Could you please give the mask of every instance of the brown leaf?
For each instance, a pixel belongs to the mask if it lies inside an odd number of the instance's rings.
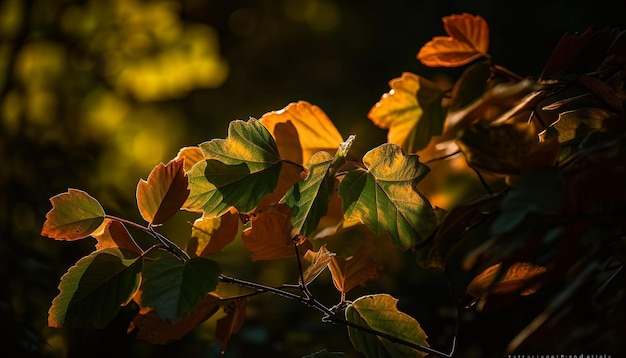
[[[435,37],[421,48],[417,57],[424,65],[432,67],[456,67],[461,66],[481,57],[488,57],[487,53],[489,46],[489,29],[485,20],[481,17],[468,14],[446,16],[443,19],[444,29],[449,36],[446,37],[442,36]]]
[[[311,283],[329,264],[331,260],[335,255],[335,253],[328,251],[324,244],[317,252],[311,251],[307,251],[302,259],[302,264],[304,268],[304,271],[302,275],[304,279],[304,284],[307,285]]]
[[[272,260],[281,258],[290,257],[295,255],[294,242],[290,234],[292,228],[290,222],[290,211],[288,206],[284,204],[269,206],[266,210],[256,213],[251,216],[251,226],[242,232],[242,238],[244,246],[252,252],[252,261],[265,260]],[[298,245],[298,251],[301,256],[308,250],[312,249],[312,245],[308,239],[304,238],[299,240]]]
[[[473,279],[468,286],[467,293],[475,297],[483,298],[489,294],[507,294],[519,291],[521,295],[533,294],[536,290],[536,286],[526,287],[528,282],[547,271],[545,267],[523,262],[516,262],[507,269],[506,272],[501,272],[502,263],[491,266]]]
[[[222,251],[224,247],[234,240],[237,234],[239,226],[239,215],[234,209],[219,217],[208,218],[204,217],[199,218],[193,223],[191,237],[187,245],[186,250],[192,257],[200,256],[205,257]]]
[[[224,309],[224,312],[228,315],[217,320],[217,324],[215,336],[222,341],[221,354],[225,353],[227,346],[232,335],[240,330],[246,318],[246,314],[247,298],[238,298],[230,302]]]
[[[375,277],[378,272],[378,265],[370,256],[369,251],[364,244],[352,256],[345,258],[334,256],[331,261],[329,267],[335,287],[344,295],[353,288]]]
[[[152,225],[161,225],[172,217],[182,206],[186,200],[189,194],[188,183],[188,179],[183,167],[184,159],[174,159],[165,165],[161,163],[155,167],[149,175],[147,180],[140,180],[137,187],[137,203],[142,217]]]
[[[125,249],[137,252],[141,254],[143,251],[136,243],[126,228],[121,222],[109,219],[105,219],[102,225],[97,230],[93,232],[91,236],[97,239],[96,250],[100,250],[106,248],[116,247],[121,249]]]
[[[175,323],[165,320],[160,319],[154,309],[146,307],[141,307],[140,311],[132,320],[127,330],[129,332],[137,330],[137,338],[153,344],[165,344],[180,339],[199,325],[215,314],[218,310],[222,299],[214,293],[209,293],[206,297],[197,303],[193,311],[183,316],[181,320]],[[140,292],[133,299],[140,304]]]

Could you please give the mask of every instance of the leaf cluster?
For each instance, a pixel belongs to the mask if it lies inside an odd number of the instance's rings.
[[[349,155],[356,136],[342,136],[325,113],[317,106],[301,100],[256,119],[231,121],[226,137],[183,148],[169,163],[157,165],[137,186],[137,206],[146,224],[139,224],[106,214],[96,199],[75,188],[51,198],[52,207],[40,233],[55,240],[78,240],[91,236],[97,239],[96,250],[76,263],[63,277],[49,312],[49,326],[106,326],[124,305],[137,305],[138,310],[128,329],[140,338],[160,345],[180,338],[223,308],[223,317],[217,321],[216,335],[225,350],[231,337],[245,323],[247,299],[265,292],[298,301],[322,313],[324,321],[345,324],[353,346],[366,356],[453,356],[430,348],[425,333],[416,320],[397,309],[397,299],[387,294],[366,295],[349,302],[345,293],[374,279],[382,268],[371,255],[377,241],[389,239],[399,251],[412,251],[419,266],[439,268],[448,273],[456,300],[472,298],[471,310],[486,311],[543,291],[549,303],[509,344],[510,353],[533,344],[538,332],[549,326],[571,323],[565,313],[578,305],[577,295],[589,296],[598,310],[615,305],[613,294],[623,295],[624,227],[626,192],[622,189],[626,167],[624,100],[626,45],[624,34],[612,29],[563,36],[539,77],[526,79],[494,63],[489,54],[489,28],[482,17],[463,14],[443,18],[446,37],[436,37],[422,47],[416,57],[427,67],[466,67],[450,89],[410,72],[390,81],[390,89],[370,110],[368,117],[377,126],[388,129],[388,142],[375,147],[356,160]],[[235,240],[241,240],[253,261],[293,258],[299,281],[276,288],[228,276],[211,256],[225,250]],[[444,208],[435,207],[418,187],[430,171],[426,162],[460,162],[472,171],[485,188],[473,200]],[[187,245],[183,249],[156,231],[180,210],[198,213]],[[330,308],[316,299],[308,287],[327,267],[341,300]],[[349,255],[333,252],[318,239],[332,240],[358,227],[369,233]],[[239,285],[249,293],[233,297],[219,295],[219,285]],[[128,229],[153,238],[152,246],[141,246]],[[617,318],[606,318],[608,324],[622,326]]]

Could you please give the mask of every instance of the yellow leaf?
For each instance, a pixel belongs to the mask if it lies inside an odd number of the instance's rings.
[[[417,57],[424,65],[432,67],[456,67],[461,66],[481,57],[488,57],[487,53],[489,46],[489,29],[485,20],[481,17],[468,14],[446,16],[443,19],[444,29],[449,36],[437,36],[423,46],[418,53]]]
[[[199,146],[190,146],[181,148],[174,159],[174,161],[184,157],[184,168],[185,172],[188,172],[194,164],[204,159],[204,154]]]

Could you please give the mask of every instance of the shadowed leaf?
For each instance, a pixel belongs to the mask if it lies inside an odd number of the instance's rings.
[[[215,337],[222,341],[221,354],[224,354],[227,348],[229,342],[232,335],[240,330],[244,323],[246,318],[246,314],[247,298],[239,298],[232,301],[226,306],[224,310],[227,315],[217,321]]]
[[[417,57],[424,65],[432,67],[456,67],[461,66],[481,57],[488,57],[487,53],[489,46],[489,29],[485,20],[481,17],[468,14],[446,16],[443,19],[444,28],[448,36],[437,36],[423,46],[418,53]]]
[[[427,336],[417,321],[403,312],[398,311],[397,306],[398,300],[387,294],[379,294],[360,297],[351,304],[345,311],[346,319],[351,322],[379,331],[421,346],[428,347]],[[356,349],[368,357],[424,357],[425,353],[412,348],[388,340],[352,327],[348,327],[349,338]]]
[[[137,187],[136,197],[139,210],[143,218],[153,226],[161,225],[172,217],[182,206],[189,194],[188,185],[188,179],[183,167],[184,159],[180,158],[172,161],[165,165],[161,163],[154,168],[149,175],[147,180],[140,180]]]
[[[54,298],[48,313],[48,323],[51,327],[74,326],[72,327],[92,326],[96,328],[103,328],[115,317],[121,306],[129,302],[139,285],[142,266],[142,258],[134,252],[121,251],[115,247],[96,251],[81,259],[63,275],[59,286],[60,294]]]
[[[52,205],[52,209],[46,214],[46,218],[41,231],[41,235],[58,240],[77,240],[87,237],[101,225],[105,217],[105,212],[97,200],[85,192],[77,189],[68,189],[68,193],[63,193],[50,198]]]
[[[90,235],[97,239],[96,250],[108,248],[118,248],[136,252],[140,254],[144,251],[140,248],[136,243],[126,228],[121,222],[109,219],[105,219],[102,225]]]

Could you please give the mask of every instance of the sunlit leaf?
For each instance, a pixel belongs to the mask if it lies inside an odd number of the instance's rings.
[[[288,257],[295,256],[294,241],[294,236],[291,235],[292,229],[290,221],[290,208],[282,203],[276,206],[272,206],[263,211],[255,213],[251,218],[251,226],[242,232],[242,238],[244,246],[252,252],[252,261],[265,260],[271,260]],[[302,237],[296,238],[297,242],[299,255],[303,255],[308,250],[312,249],[312,244],[308,239]]]
[[[335,176],[340,167],[345,163],[345,157],[352,143],[354,136],[350,136],[349,139],[341,144],[334,157],[325,152],[318,152],[307,162],[308,176],[302,181],[297,183],[290,189],[286,193],[284,199],[280,202],[284,202],[291,210],[291,219],[292,227],[291,236],[301,235],[307,237],[316,229],[320,221],[321,217],[327,213],[329,203],[334,192],[335,184]]]
[[[311,251],[307,251],[301,260],[304,270],[302,275],[304,279],[304,284],[307,285],[314,281],[321,272],[323,272],[330,263],[335,254],[327,250],[325,246],[321,246],[317,252]]]
[[[190,146],[181,148],[174,159],[175,160],[179,159],[184,158],[184,170],[187,172],[198,162],[204,159],[204,154],[199,146]]]
[[[63,275],[59,286],[60,294],[54,298],[48,313],[48,324],[52,327],[73,326],[77,327],[90,325],[97,328],[103,328],[115,317],[121,306],[129,302],[139,285],[142,266],[142,257],[133,252],[121,251],[115,247],[96,251],[81,259]]]
[[[337,289],[344,295],[353,288],[357,286],[365,283],[375,277],[378,273],[379,266],[371,257],[371,253],[368,248],[364,244],[355,252],[353,256],[346,258],[335,256],[331,257],[331,261],[329,267],[332,277],[333,283]]]
[[[189,172],[189,181],[190,195],[184,207],[193,210],[202,210],[207,217],[214,216],[221,216],[233,207],[244,213],[252,211],[265,195],[275,190],[281,170],[282,162],[275,142],[270,133],[264,126],[253,118],[246,122],[239,120],[230,123],[228,139],[216,139],[200,144],[206,159],[195,164]]]
[[[370,109],[368,116],[373,123],[379,127],[389,130],[387,138],[388,142],[398,144],[407,152],[415,152],[427,146],[432,136],[441,134],[445,114],[441,102],[444,92],[433,83],[421,77],[411,73],[403,73],[402,77],[394,79],[389,82],[391,89],[388,93],[384,94],[376,105]]]
[[[339,194],[343,201],[343,211],[347,220],[359,219],[377,234],[386,232],[390,234],[394,242],[403,249],[407,249],[422,241],[433,231],[437,224],[437,218],[428,200],[417,191],[416,185],[430,171],[427,166],[419,162],[419,156],[411,154],[404,155],[400,147],[394,144],[385,144],[367,152],[363,158],[363,162],[368,170],[360,169],[350,171],[342,180],[339,186]]]
[[[387,294],[380,294],[360,297],[351,304],[346,310],[346,320],[404,340],[428,348],[427,336],[417,321],[413,318],[397,309],[398,300]],[[354,347],[368,358],[395,357],[425,357],[424,353],[413,348],[402,345],[352,327],[348,327],[349,337]]]
[[[198,302],[208,293],[215,290],[219,282],[218,277],[221,270],[217,263],[202,257],[197,257],[183,263],[173,257],[165,257],[154,261],[147,265],[143,272],[142,295],[142,304],[147,307],[153,307],[160,318],[174,323],[179,321],[184,315],[192,311]]]
[[[556,161],[558,154],[559,146],[556,140],[541,142],[533,126],[525,123],[504,124],[496,126],[487,126],[481,123],[477,123],[466,128],[457,140],[457,144],[464,154],[468,163],[475,168],[501,174],[518,174],[522,171],[540,167],[553,165]]]
[[[85,192],[77,189],[68,189],[68,192],[57,195],[51,198],[52,208],[46,215],[46,219],[41,230],[41,235],[59,240],[76,240],[84,238],[88,236],[100,226],[104,220],[105,214],[104,210],[97,200]]]
[[[240,222],[238,213],[235,211],[230,211],[219,217],[214,217],[210,218],[204,217],[199,218],[193,223],[191,237],[187,245],[186,251],[192,256],[201,256],[205,257],[222,251],[224,247],[234,240],[238,232]]]
[[[229,342],[232,335],[240,330],[244,323],[246,318],[246,314],[247,298],[241,298],[232,300],[224,310],[227,315],[217,321],[216,333],[215,334],[216,338],[222,341],[221,354],[224,354],[227,348]]]
[[[191,312],[183,316],[178,322],[174,323],[160,318],[154,309],[150,308],[142,307],[132,320],[128,328],[129,333],[136,331],[136,338],[146,341],[153,344],[166,344],[180,339],[216,313],[220,306],[221,301],[220,297],[213,293],[210,293],[199,301]]]
[[[318,107],[304,101],[299,101],[290,104],[280,110],[264,114],[259,120],[272,134],[276,142],[281,158],[303,165],[316,153],[320,151],[325,151],[332,154],[343,140],[343,138],[327,115]]]
[[[488,57],[487,53],[489,46],[489,29],[485,20],[481,17],[468,14],[446,16],[443,19],[444,28],[448,36],[437,36],[423,46],[418,53],[417,57],[424,65],[432,67],[456,67],[461,66],[481,57]]]
[[[165,165],[161,163],[154,168],[149,175],[147,180],[140,180],[137,187],[136,197],[139,210],[143,218],[153,226],[161,225],[172,217],[182,206],[186,200],[189,194],[188,185],[188,179],[183,167],[184,159],[176,159]]]
[[[491,266],[474,278],[467,287],[467,293],[472,296],[482,298],[489,294],[505,294],[518,292],[522,295],[533,294],[536,290],[536,286],[527,287],[529,281],[547,271],[546,267],[534,265],[530,263],[522,262],[516,262],[506,269],[502,269],[502,263]]]
[[[136,252],[140,254],[143,252],[134,240],[124,225],[118,221],[109,219],[105,219],[102,225],[95,231],[91,234],[97,241],[95,248],[99,250],[107,248],[118,248]]]
[[[566,111],[559,114],[558,120],[551,126],[558,131],[558,141],[562,143],[577,138],[582,138],[594,131],[602,128],[603,120],[610,117],[613,113],[613,112],[600,108],[583,108],[575,110]]]

